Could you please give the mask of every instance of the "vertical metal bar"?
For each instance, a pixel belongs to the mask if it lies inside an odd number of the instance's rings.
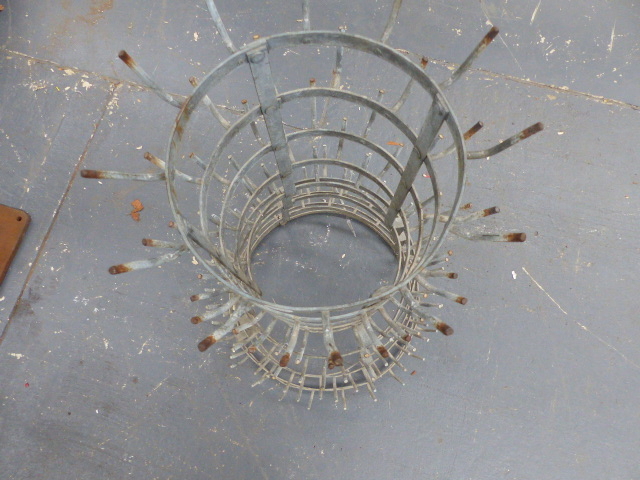
[[[339,45],[336,50],[336,58],[334,68],[332,72],[332,78],[330,88],[334,89],[339,88],[341,79],[342,67],[342,62],[344,51],[344,47],[341,45]],[[330,97],[326,97],[325,100],[319,124],[320,127],[324,127],[327,121],[328,108]],[[346,31],[346,27],[340,27],[339,30],[343,33]]]
[[[302,0],[303,23],[303,30],[306,31],[310,31],[310,0]]]
[[[385,216],[385,224],[390,228],[392,227],[394,220],[408,194],[420,168],[427,158],[427,155],[434,143],[438,133],[447,117],[448,113],[443,107],[437,96],[436,96],[429,111],[407,163]]]
[[[287,141],[283,123],[276,88],[272,76],[268,58],[266,46],[262,46],[247,54],[256,90],[260,103],[263,116],[278,168],[280,178],[283,184],[284,192],[281,224],[286,224],[290,218],[289,211],[293,204],[292,198],[295,194],[295,186],[292,174],[293,154]]]
[[[222,21],[222,20],[216,7],[213,0],[206,0],[207,6],[216,28],[221,36],[224,43],[227,48],[231,53],[235,53],[238,49],[233,43],[229,36],[228,32]]]

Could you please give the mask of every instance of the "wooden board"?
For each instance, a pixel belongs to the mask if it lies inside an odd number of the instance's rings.
[[[21,242],[25,232],[30,222],[30,216],[24,211],[3,205],[0,205],[0,283],[1,285]]]

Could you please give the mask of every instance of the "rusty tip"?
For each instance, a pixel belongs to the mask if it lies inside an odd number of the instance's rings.
[[[448,273],[447,276],[449,279],[456,279],[458,278],[458,274],[456,273]]]
[[[447,254],[450,256],[453,256],[454,254],[453,250],[448,250]]]
[[[491,42],[499,33],[499,31],[498,27],[494,26],[490,29],[490,31],[485,35],[485,40],[487,44]]]
[[[472,208],[472,203],[468,203],[466,204],[459,208],[462,210],[467,210]]]
[[[509,242],[522,242],[526,241],[526,234],[524,233],[511,233],[506,235],[506,240]]]
[[[429,61],[428,58],[423,56],[420,63],[423,68],[425,68],[427,65]]]
[[[81,177],[86,178],[92,178],[97,179],[102,178],[101,173],[100,171],[94,170],[90,170],[83,169],[80,173]]]
[[[191,320],[190,320],[192,324],[196,325],[202,322],[204,320],[199,316],[196,316],[192,317]]]
[[[403,340],[407,342],[410,342],[412,340],[412,336],[410,334],[406,334],[406,335],[402,337]]]
[[[313,85],[316,83],[316,79],[314,78],[310,78],[309,82],[312,86]]]
[[[485,217],[491,215],[500,213],[500,211],[499,207],[496,206],[482,210]]]
[[[195,294],[190,296],[190,301],[193,302],[200,300],[200,296],[199,294]]]
[[[142,245],[145,246],[153,246],[153,240],[148,238],[143,238],[142,241]]]
[[[338,351],[334,351],[329,355],[328,362],[328,369],[332,369],[336,366],[343,366],[343,360],[340,353]]]
[[[131,56],[124,50],[121,50],[118,54],[118,56],[127,66],[131,67],[136,64],[135,63]]]
[[[469,139],[474,135],[483,127],[483,123],[480,121],[475,124],[466,132],[463,135],[464,140],[468,140]]]
[[[149,152],[145,152],[143,156],[145,159],[150,161],[155,157]]]
[[[545,128],[544,127],[543,123],[539,122],[525,129],[521,132],[521,139],[525,139],[543,130]]]
[[[248,101],[247,99],[243,99],[242,101],[241,99],[241,104],[244,105],[245,105],[249,102]]]
[[[455,302],[460,304],[462,305],[466,305],[468,300],[464,297],[460,296],[455,299]]]
[[[389,353],[387,350],[384,346],[381,345],[377,347],[377,349],[378,351],[383,358],[387,358],[389,357]]]
[[[196,87],[198,85],[198,81],[197,81],[196,77],[192,76],[190,78],[189,76],[189,81],[192,86]]]
[[[444,322],[440,321],[441,322],[437,322],[435,326],[437,330],[446,336],[451,336],[454,332],[453,328],[448,325]]]
[[[114,275],[129,272],[130,268],[123,264],[119,264],[121,265],[117,265],[111,266],[108,270],[110,274]]]
[[[198,344],[198,349],[201,353],[202,352],[206,351],[209,347],[215,343],[216,343],[216,338],[212,335],[207,337]]]
[[[285,353],[281,358],[279,362],[279,366],[284,368],[285,367],[286,367],[290,359],[290,355],[289,353]]]
[[[168,223],[168,227],[171,228],[176,228],[176,226],[175,222],[171,221]]]
[[[247,349],[248,353],[255,353],[257,351],[257,347],[255,346],[249,346]]]

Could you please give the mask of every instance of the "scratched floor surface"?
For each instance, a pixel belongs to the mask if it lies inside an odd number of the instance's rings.
[[[447,306],[441,315],[457,329],[452,337],[436,336],[418,346],[427,361],[408,360],[404,387],[389,378],[378,382],[377,404],[365,393],[350,396],[346,412],[327,397],[309,410],[267,383],[251,388],[256,378],[249,367],[228,368],[228,343],[201,354],[196,348],[204,333],[188,321],[195,311],[188,296],[201,290],[192,257],[154,270],[113,277],[106,272],[111,264],[150,256],[140,238],[175,238],[163,185],[84,180],[78,173],[82,167],[151,172],[144,151],[163,156],[176,111],[139,85],[115,54],[124,47],[172,93],[189,94],[189,76],[202,76],[226,56],[202,0],[167,2],[108,0],[4,0],[0,20],[0,203],[29,211],[34,221],[0,291],[0,473],[1,479],[194,479],[227,478],[640,479],[640,328],[639,261],[640,153],[640,3],[620,2],[483,0],[479,2],[406,0],[389,43],[430,58],[429,74],[443,79],[494,23],[502,32],[469,73],[447,95],[464,126],[484,120],[484,131],[471,141],[472,148],[484,148],[539,120],[546,130],[499,156],[470,164],[465,198],[480,208],[498,205],[502,210],[487,226],[528,232],[525,244],[480,244],[452,240],[451,270],[460,273],[453,289],[469,298],[467,306]],[[345,289],[358,287],[358,277],[384,278],[388,252],[357,225],[352,231],[342,219],[322,219],[273,234],[259,251],[260,276],[277,279],[269,294],[290,296],[320,268],[335,268]],[[238,45],[261,35],[300,28],[301,9],[288,1],[220,0],[220,11]],[[312,0],[312,26],[378,36],[383,29],[390,2]],[[333,282],[318,281],[314,301],[334,298]],[[136,198],[144,204],[138,223],[129,214]],[[370,242],[360,249],[353,235]],[[240,106],[230,91],[229,108]]]

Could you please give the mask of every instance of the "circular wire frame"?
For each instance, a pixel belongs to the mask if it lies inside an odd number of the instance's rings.
[[[462,133],[453,112],[437,84],[418,66],[385,44],[343,32],[309,31],[276,35],[257,40],[226,59],[203,79],[182,107],[171,136],[165,170],[169,200],[176,223],[188,247],[229,295],[230,301],[221,308],[230,318],[198,346],[203,351],[229,332],[236,334],[232,358],[250,359],[262,375],[256,384],[270,377],[285,385],[284,395],[291,388],[310,392],[310,404],[316,391],[333,390],[336,399],[349,389],[367,388],[373,397],[374,381],[391,370],[405,354],[414,355],[415,348],[409,343],[433,317],[414,314],[421,309],[410,292],[418,291],[416,277],[432,263],[458,208],[464,189],[466,151]],[[369,297],[347,304],[316,307],[282,305],[264,300],[251,272],[251,256],[258,245],[274,229],[294,219],[313,214],[340,215],[357,220],[377,233],[397,255],[398,265],[393,284],[376,289]],[[427,93],[426,116],[416,125],[409,125],[398,110],[359,93],[332,87],[309,86],[278,92],[268,56],[303,44],[337,49],[337,63],[352,50],[380,60]],[[180,204],[177,184],[183,177],[176,165],[188,154],[181,145],[195,110],[226,77],[242,67],[249,67],[259,100],[227,128],[205,160],[199,162],[204,171],[198,190],[199,226],[188,220]],[[408,143],[408,159],[402,160],[380,140],[348,131],[346,118],[340,128],[332,128],[315,119],[315,105],[318,100],[356,106],[382,118]],[[454,174],[441,183],[428,155],[445,125],[453,142]],[[234,160],[228,148],[246,131],[257,128],[256,122],[264,122],[269,140],[244,159]],[[311,108],[314,119],[310,128],[286,132],[280,110],[303,100]],[[318,153],[315,146],[302,158],[295,158],[292,149],[302,142],[317,146],[318,140],[338,142],[337,154]],[[353,145],[368,152],[360,163],[341,157],[344,146]],[[449,219],[437,222],[443,212],[442,191],[452,194],[446,206]],[[275,156],[276,171],[269,171],[265,163]],[[373,159],[384,168],[374,172]],[[386,175],[394,175],[394,182],[382,179]]]

